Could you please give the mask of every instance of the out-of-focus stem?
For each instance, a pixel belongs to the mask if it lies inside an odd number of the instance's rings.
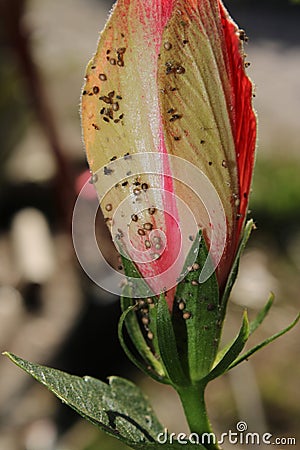
[[[61,216],[64,217],[65,225],[69,226],[71,221],[73,205],[75,200],[74,177],[64,153],[55,122],[54,116],[45,91],[41,74],[34,60],[32,53],[30,39],[30,32],[26,27],[23,20],[23,15],[26,4],[26,0],[0,0],[0,10],[5,28],[7,40],[15,52],[19,60],[20,68],[27,86],[28,95],[37,118],[49,144],[50,149],[54,155],[57,165],[57,194],[61,205]]]

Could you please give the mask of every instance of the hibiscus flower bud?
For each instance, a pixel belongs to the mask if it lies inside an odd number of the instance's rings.
[[[171,377],[167,363],[168,355],[179,347],[177,337],[183,330],[189,341],[201,339],[198,361],[192,363],[187,345],[183,344],[186,363],[178,365],[177,381],[185,376],[198,378],[209,372],[216,354],[223,319],[222,296],[228,296],[228,279],[236,257],[247,213],[256,142],[256,118],[252,106],[252,84],[245,72],[245,56],[243,50],[245,35],[230,18],[220,0],[155,0],[148,2],[137,0],[118,0],[101,36],[96,53],[88,66],[82,96],[82,125],[87,157],[104,216],[118,250],[122,256],[129,285],[123,304],[124,310],[137,301],[134,324],[131,320],[131,338],[140,342],[138,352],[159,372]],[[159,369],[147,351],[141,350],[142,341],[151,347],[153,354],[160,354],[163,364]],[[158,318],[167,325],[166,310],[170,317],[171,337],[161,329]],[[162,342],[176,339],[165,355]],[[152,303],[144,304],[146,298],[154,298]],[[152,313],[151,304],[158,305]],[[161,306],[164,300],[169,307]],[[183,287],[188,280],[189,288]]]

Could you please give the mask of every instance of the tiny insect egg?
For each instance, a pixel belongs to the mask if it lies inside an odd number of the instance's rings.
[[[153,226],[151,223],[148,222],[143,225],[144,229],[150,231],[148,230],[152,230]]]
[[[154,336],[152,332],[150,330],[147,334],[147,338],[150,340],[153,340]]]
[[[148,325],[149,323],[149,318],[145,316],[141,318],[141,320],[144,325]]]
[[[183,319],[186,320],[190,319],[191,317],[191,313],[187,311],[183,313]]]
[[[181,310],[181,311],[185,309],[185,304],[182,300],[178,305],[179,310]]]
[[[223,160],[222,163],[222,167],[227,168],[227,164],[226,160]]]
[[[184,74],[185,72],[185,68],[181,66],[178,66],[176,69],[176,73],[179,74]]]
[[[133,191],[134,195],[140,195],[141,194],[141,190],[139,188],[135,188]]]
[[[98,180],[98,176],[97,174],[93,174],[91,177],[90,182],[92,184],[96,183]]]

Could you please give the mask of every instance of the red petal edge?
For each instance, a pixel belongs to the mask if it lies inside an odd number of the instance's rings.
[[[231,80],[232,92],[232,101],[233,109],[229,112],[235,143],[240,195],[240,202],[238,212],[239,216],[239,220],[236,238],[236,246],[240,238],[240,234],[245,221],[249,199],[249,195],[255,158],[256,138],[256,117],[252,105],[252,84],[245,72],[242,44],[241,40],[239,39],[237,26],[230,18],[223,4],[219,0],[219,7],[228,58],[228,69]]]

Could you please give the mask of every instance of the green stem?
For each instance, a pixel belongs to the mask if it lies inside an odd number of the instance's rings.
[[[198,383],[183,387],[178,387],[177,391],[180,398],[191,433],[196,433],[199,437],[203,439],[202,445],[209,450],[219,450],[220,448],[217,443],[214,442],[215,438],[207,414],[204,394],[206,385],[200,384]]]

